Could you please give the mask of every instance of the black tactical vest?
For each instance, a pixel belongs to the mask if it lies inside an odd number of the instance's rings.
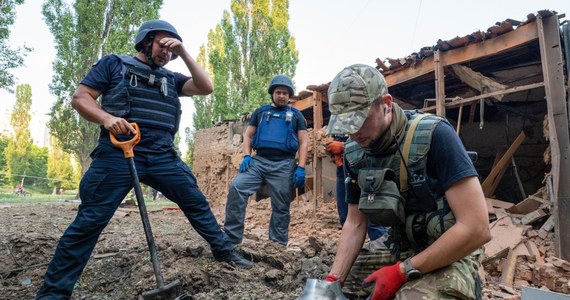
[[[430,244],[456,222],[449,208],[443,191],[439,190],[436,179],[429,177],[426,170],[428,154],[433,133],[438,123],[445,119],[434,115],[428,115],[419,122],[412,137],[408,157],[407,170],[401,170],[407,174],[408,189],[404,190],[400,183],[402,155],[398,152],[381,155],[369,155],[355,142],[349,139],[345,147],[345,157],[352,172],[358,176],[364,172],[372,177],[374,172],[389,172],[389,178],[383,175],[383,179],[393,181],[403,201],[404,220],[399,225],[376,223],[386,226],[392,226],[398,248],[404,252],[409,245],[416,250],[421,250]],[[413,120],[421,114],[415,112],[410,115],[406,127],[406,136]],[[360,182],[361,199],[372,198],[366,191]],[[405,145],[399,144],[400,150]],[[353,179],[354,184],[359,182]]]
[[[114,55],[122,61],[122,71],[123,79],[118,85],[103,94],[101,106],[107,112],[115,116],[124,118],[130,122],[135,122],[142,127],[150,127],[169,131],[174,135],[178,130],[181,113],[181,107],[175,83],[175,77],[174,73],[163,68],[152,69],[147,65],[132,57],[118,55]]]

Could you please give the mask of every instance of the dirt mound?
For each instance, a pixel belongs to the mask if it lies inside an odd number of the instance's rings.
[[[249,270],[238,269],[229,264],[214,261],[208,245],[194,230],[179,209],[149,208],[149,215],[159,254],[165,283],[180,280],[178,295],[191,295],[192,299],[295,299],[301,294],[307,278],[325,278],[333,261],[340,230],[335,203],[320,203],[316,210],[313,201],[297,200],[291,205],[290,244],[286,247],[268,241],[267,232],[271,209],[268,199],[257,202],[251,200],[247,210],[244,241],[239,247],[244,254],[256,264]],[[63,202],[51,205],[22,205],[0,206],[0,299],[33,299],[59,238],[76,215],[77,203]],[[139,214],[135,207],[120,208],[102,234],[74,292],[73,299],[139,299],[142,292],[157,288]],[[531,253],[515,251],[516,255],[499,252],[487,259],[480,273],[484,280],[483,299],[519,299],[521,287],[533,286],[567,294],[570,264],[553,257],[551,247],[553,233],[542,234],[540,230],[529,228],[522,232],[519,245],[528,245]],[[218,220],[223,220],[223,205],[212,208]],[[515,267],[510,280],[506,282],[504,274],[510,266]],[[513,231],[506,229],[507,235]]]
[[[208,245],[194,230],[179,210],[150,210],[149,215],[159,254],[165,284],[178,279],[182,282],[178,293],[192,295],[193,299],[294,299],[300,295],[306,279],[325,276],[332,262],[339,233],[338,220],[334,204],[320,206],[316,215],[312,209],[312,202],[293,202],[289,247],[283,247],[267,240],[267,232],[270,204],[266,201],[251,202],[246,219],[246,236],[240,248],[244,254],[255,262],[254,268],[247,270],[239,269],[229,264],[214,261]],[[0,299],[32,299],[41,283],[43,275],[60,236],[75,216],[77,208],[76,202],[51,205],[6,206],[0,209],[0,275],[2,279]],[[120,209],[102,234],[73,294],[73,299],[137,299],[141,293],[156,287],[156,282],[147,248],[140,217],[135,208]],[[223,216],[216,212],[223,209],[213,208],[218,220],[223,220]]]

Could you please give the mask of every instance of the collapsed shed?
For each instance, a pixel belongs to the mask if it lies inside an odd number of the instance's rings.
[[[541,200],[550,201],[552,209],[537,219],[544,219],[551,213],[555,236],[555,249],[558,256],[570,261],[570,219],[563,217],[570,214],[570,184],[570,151],[568,113],[568,71],[570,63],[570,23],[559,21],[566,16],[545,10],[527,15],[524,21],[509,19],[495,24],[486,31],[478,31],[468,35],[443,41],[400,59],[376,59],[377,68],[385,75],[390,93],[401,106],[408,109],[418,109],[447,117],[454,126],[467,149],[478,152],[478,159],[475,164],[491,209],[499,201],[515,204],[536,196],[537,191],[545,188],[547,196]],[[196,132],[195,142],[206,147],[196,147],[194,169],[203,191],[215,206],[224,204],[228,187],[236,173],[242,156],[241,147],[246,120],[236,120]],[[310,128],[310,161],[305,192],[301,199],[314,202],[314,209],[318,209],[319,203],[335,198],[335,167],[328,158],[323,146],[327,139],[322,128],[327,125],[330,114],[327,103],[328,83],[308,87],[292,100],[293,105],[302,111]]]

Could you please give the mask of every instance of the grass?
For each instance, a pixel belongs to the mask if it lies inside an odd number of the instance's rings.
[[[0,189],[0,204],[9,205],[41,204],[50,204],[66,202],[80,204],[77,200],[77,191],[73,190],[67,191],[62,195],[43,194],[36,191],[32,191],[32,197],[23,197],[14,195],[12,190],[8,189]],[[144,195],[146,207],[178,207],[175,203],[165,198],[154,200],[149,196]],[[130,194],[125,199],[131,199]],[[133,195],[133,200],[136,200]]]

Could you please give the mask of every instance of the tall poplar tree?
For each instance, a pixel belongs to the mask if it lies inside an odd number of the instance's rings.
[[[215,89],[213,94],[207,97],[195,97],[196,111],[193,117],[195,130],[211,127],[219,118],[226,119],[237,119],[242,113],[252,111],[261,105],[270,101],[267,89],[272,77],[278,74],[285,74],[292,78],[295,74],[298,57],[295,41],[288,30],[289,14],[288,10],[289,0],[231,0],[231,12],[224,11],[222,21],[208,34],[208,43],[203,54],[207,56],[207,61],[201,63],[209,71],[214,83]]]
[[[117,1],[111,0],[75,0],[71,6],[64,0],[46,0],[42,7],[42,12],[45,18],[46,23],[54,37],[56,48],[56,59],[53,64],[54,74],[50,88],[51,92],[56,96],[56,101],[51,107],[50,120],[48,124],[51,133],[58,141],[64,151],[75,154],[79,160],[83,174],[87,169],[91,161],[89,155],[95,146],[99,132],[98,126],[81,118],[77,112],[71,107],[70,102],[73,94],[82,79],[98,59],[106,54],[115,53],[126,55],[134,55],[135,51],[133,42],[141,23],[147,20],[158,18],[158,13],[163,1],[159,0],[150,0],[146,1],[130,0]]]
[[[12,185],[19,183],[24,175],[31,175],[32,147],[32,140],[29,126],[31,119],[30,111],[32,102],[31,96],[32,96],[30,84],[25,84],[16,86],[16,101],[11,116],[10,123],[13,129],[13,134],[9,141],[7,147],[3,150],[5,151],[6,163]]]
[[[54,179],[47,183],[49,187],[53,188],[53,194],[57,193],[60,188],[68,189],[77,187],[77,185],[74,181],[74,175],[75,175],[71,161],[70,155],[62,150],[58,144],[56,139],[50,136],[50,144],[47,168],[47,177]]]
[[[14,92],[12,88],[15,83],[15,79],[13,75],[10,71],[24,65],[24,58],[28,52],[32,50],[31,48],[25,46],[15,49],[10,48],[7,42],[10,35],[9,25],[10,26],[14,24],[16,13],[16,6],[24,3],[24,0],[2,0],[0,3],[0,88],[12,93]]]
[[[7,167],[5,150],[7,147],[9,143],[10,139],[9,137],[2,134],[0,134],[0,186],[2,186],[8,183],[8,171]]]

